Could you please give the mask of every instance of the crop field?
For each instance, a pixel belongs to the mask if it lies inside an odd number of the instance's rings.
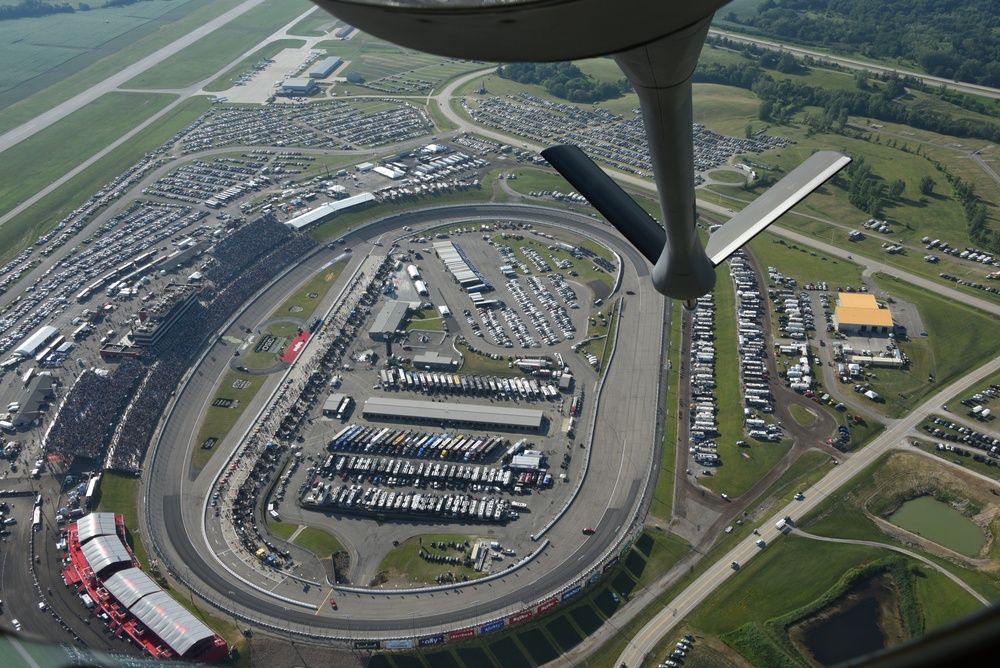
[[[49,71],[77,57],[99,49],[111,41],[126,35],[194,0],[173,0],[169,2],[139,2],[126,7],[103,8],[7,21],[0,21],[0,62],[4,63],[0,76],[0,91],[5,91]]]

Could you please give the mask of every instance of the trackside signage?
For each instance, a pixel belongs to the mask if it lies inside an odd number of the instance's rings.
[[[559,599],[555,597],[551,599],[540,604],[537,609],[537,613],[541,614],[555,607],[559,603]]]
[[[447,634],[447,638],[449,642],[455,642],[468,639],[475,637],[475,629],[470,628],[456,631],[452,631]]]
[[[509,624],[512,625],[531,619],[533,615],[533,611],[530,609],[528,609],[515,614],[508,618]]]
[[[505,627],[505,619],[499,619],[484,625],[480,629],[480,635],[485,635],[489,633],[497,631]]]
[[[386,640],[384,644],[386,649],[411,649],[413,645],[412,639],[398,639],[396,640]]]
[[[445,638],[443,634],[437,634],[431,636],[423,637],[418,639],[418,647],[424,647],[433,646],[445,643]]]
[[[579,594],[582,590],[582,585],[577,585],[562,594],[561,599],[563,602]]]

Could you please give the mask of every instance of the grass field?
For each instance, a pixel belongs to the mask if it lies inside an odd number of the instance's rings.
[[[429,309],[422,309],[411,314],[406,327],[406,331],[443,331],[444,320],[435,308]]]
[[[302,36],[323,36],[333,29],[342,27],[346,24],[322,9],[317,8],[317,10],[312,12],[288,30],[288,34]]]
[[[92,505],[96,512],[109,512],[122,515],[126,526],[126,538],[142,568],[148,571],[149,567],[149,558],[138,532],[138,502],[139,482],[137,478],[109,472],[104,472],[99,483],[99,496]]]
[[[311,7],[307,0],[266,0],[263,4],[253,8],[198,41],[127,82],[123,87],[139,89],[170,89],[191,86],[216,74],[223,63],[240,58],[243,54],[273,33],[276,28],[287,23]]]
[[[79,109],[62,120],[5,151],[0,166],[0,214],[7,212],[121,136],[124,128],[131,128],[153,115],[175,100],[173,95],[117,93],[110,93]],[[23,228],[17,240],[10,239],[11,246],[5,245],[2,254],[16,253],[20,242],[33,241],[45,224],[45,220],[35,218],[35,227]],[[46,156],[47,160],[39,161],[37,156]],[[80,132],[81,127],[89,128],[88,132]],[[5,224],[2,234],[9,234]]]
[[[233,407],[207,406],[196,438],[192,465],[199,469],[204,467],[221,445],[223,440],[242,415],[262,385],[267,380],[267,376],[244,374],[230,370],[224,375],[220,384],[217,397],[238,400],[239,404]],[[219,439],[211,450],[200,447],[210,438]],[[232,386],[240,380],[249,382],[249,386],[243,389],[237,389]]]
[[[789,410],[794,420],[799,424],[805,427],[811,426],[818,418],[818,416],[804,406],[798,404],[794,404],[789,407]]]
[[[387,573],[390,578],[404,578],[407,582],[417,584],[434,584],[437,576],[452,572],[459,580],[464,576],[472,580],[488,575],[489,571],[477,572],[472,568],[464,566],[461,562],[457,564],[437,563],[429,561],[419,556],[423,552],[448,557],[457,557],[461,560],[466,555],[470,554],[474,542],[478,537],[474,535],[452,534],[429,534],[405,540],[385,555],[377,570],[381,573]],[[440,547],[442,543],[468,544],[465,550],[459,550],[448,546]],[[487,559],[487,563],[494,564],[498,563]],[[438,543],[439,547],[432,547],[432,543]]]
[[[666,525],[672,519],[673,499],[675,479],[682,473],[676,469],[676,454],[678,429],[679,393],[679,364],[675,364],[673,360],[679,360],[681,341],[681,328],[682,306],[675,300],[671,300],[669,304],[670,312],[670,340],[668,357],[669,363],[667,371],[667,390],[664,397],[664,429],[661,441],[662,452],[659,471],[647,521],[651,523],[660,522]]]
[[[273,336],[286,339],[285,345],[266,352],[257,352],[252,345],[241,356],[240,365],[250,370],[258,371],[272,368],[280,362],[286,348],[297,335],[300,328],[296,323],[288,322],[279,322],[268,325],[257,339],[267,336]]]
[[[28,209],[11,219],[0,228],[0,262],[5,262],[52,227],[106,183],[109,174],[122,174],[144,154],[156,149],[180,129],[186,126],[201,114],[209,103],[203,99],[192,99],[182,103],[171,113],[152,124],[141,135],[131,139]],[[73,134],[73,127],[60,124],[8,150],[0,169],[6,169],[8,177],[15,172],[6,161],[6,157],[15,156],[31,159],[32,153],[25,154],[18,151],[25,145],[50,152],[43,169],[34,170],[32,176],[23,178],[46,184],[66,173],[75,166],[72,156],[63,160],[58,137]],[[12,190],[27,196],[24,190],[7,182],[6,204],[0,206],[4,210],[8,210],[19,201],[10,195]],[[69,145],[78,151],[91,139],[69,137]],[[110,99],[143,99],[148,96],[121,93]],[[151,106],[170,97],[151,95]],[[89,109],[85,113],[93,118],[101,118],[96,109]],[[118,110],[112,110],[106,118],[120,118]],[[156,110],[146,108],[147,116]],[[98,108],[105,106],[98,100]],[[99,148],[92,146],[95,153]],[[16,181],[24,176],[18,175]]]
[[[311,527],[305,527],[294,540],[295,544],[311,552],[320,558],[327,558],[336,553],[344,550],[343,546],[337,538],[329,533],[323,530]]]
[[[343,271],[347,267],[347,262],[338,262],[309,279],[306,283],[297,288],[294,294],[288,298],[271,314],[270,318],[289,317],[300,318],[307,322],[314,317],[316,310]]]

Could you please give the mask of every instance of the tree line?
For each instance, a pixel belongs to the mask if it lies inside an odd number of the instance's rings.
[[[600,102],[618,97],[632,90],[631,85],[624,77],[614,82],[601,82],[587,76],[572,62],[558,62],[556,63],[514,63],[500,66],[496,72],[500,77],[521,83],[540,85],[553,96],[573,102],[588,103]]]
[[[59,13],[73,13],[78,10],[87,11],[92,8],[90,4],[81,1],[75,8],[67,3],[56,4],[39,0],[22,0],[17,4],[0,4],[0,21],[27,18],[36,18]],[[105,8],[130,5],[150,0],[107,0],[98,7]]]
[[[699,63],[694,75],[694,82],[729,85],[751,90],[760,100],[758,114],[761,120],[781,124],[790,122],[792,116],[807,107],[821,107],[822,113],[809,115],[805,120],[815,132],[842,131],[849,115],[908,125],[920,129],[958,137],[970,137],[1000,143],[1000,124],[984,119],[954,116],[944,111],[913,107],[900,103],[908,88],[939,94],[948,101],[963,100],[962,107],[975,111],[998,113],[983,103],[963,103],[967,97],[926,86],[915,80],[892,74],[876,76],[861,72],[855,76],[856,90],[828,90],[788,79],[775,80],[761,65],[759,47],[745,48],[742,43],[721,39],[710,42],[742,52],[748,59],[738,63]]]
[[[846,54],[859,54],[868,58],[915,64],[929,74],[964,82],[1000,87],[1000,61],[995,57],[1000,51],[1000,18],[995,3],[978,0],[763,0],[754,15],[741,18],[731,11],[724,16],[725,21],[741,25],[741,31],[808,46],[819,46]]]

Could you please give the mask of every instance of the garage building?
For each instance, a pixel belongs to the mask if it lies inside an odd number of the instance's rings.
[[[391,338],[397,330],[402,328],[405,324],[410,306],[408,302],[396,301],[388,301],[382,308],[376,316],[369,331],[369,338],[376,341],[385,341]]]
[[[361,414],[367,419],[378,419],[395,420],[407,423],[426,423],[486,429],[501,429],[515,431],[541,431],[543,424],[543,414],[541,410],[520,409],[494,405],[484,406],[453,403],[442,403],[381,397],[367,399]]]
[[[838,293],[838,303],[835,310],[834,320],[838,331],[850,335],[879,334],[886,334],[894,332],[894,326],[890,310],[886,308],[880,308],[874,296],[867,293]]]

